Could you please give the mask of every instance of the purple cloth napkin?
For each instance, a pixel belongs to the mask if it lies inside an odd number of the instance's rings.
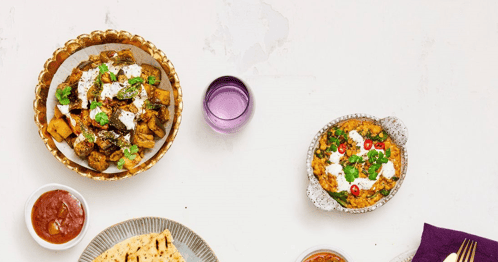
[[[413,262],[442,262],[450,253],[457,252],[465,238],[475,241],[477,241],[477,245],[474,262],[498,262],[498,242],[477,236],[458,231],[441,228],[436,227],[425,223],[421,243],[412,261]]]

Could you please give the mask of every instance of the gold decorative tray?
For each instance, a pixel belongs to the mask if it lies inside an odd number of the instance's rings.
[[[35,90],[36,96],[33,105],[35,113],[34,119],[39,129],[39,135],[43,140],[47,148],[54,156],[58,160],[70,169],[75,171],[81,175],[96,180],[117,180],[133,176],[150,168],[161,159],[171,146],[179,129],[183,107],[182,96],[182,91],[178,77],[173,65],[166,55],[153,44],[139,36],[125,31],[107,30],[105,31],[94,31],[89,34],[83,34],[74,39],[67,41],[64,46],[58,49],[53,53],[52,57],[47,60],[38,78],[38,83]],[[49,95],[51,83],[56,80],[54,77],[63,63],[77,52],[93,47],[104,45],[111,45],[115,46],[116,44],[122,46],[144,51],[149,56],[158,63],[161,69],[168,79],[172,89],[172,96],[174,100],[172,114],[171,126],[162,145],[158,144],[155,146],[160,148],[149,158],[131,170],[111,173],[107,172],[100,172],[84,166],[77,163],[63,154],[47,131],[48,122],[47,117],[50,113],[50,108],[47,109],[47,99]]]

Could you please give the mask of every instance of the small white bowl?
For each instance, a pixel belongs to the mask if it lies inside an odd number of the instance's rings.
[[[319,253],[326,252],[332,253],[342,258],[347,262],[353,262],[349,255],[348,255],[343,251],[337,248],[330,245],[324,244],[322,245],[318,245],[310,248],[306,250],[297,258],[295,262],[303,262],[304,260],[312,255]]]
[[[74,189],[70,187],[61,184],[51,183],[52,184],[47,184],[39,188],[31,194],[26,203],[25,208],[25,221],[29,232],[38,244],[45,248],[53,250],[65,250],[70,248],[74,246],[80,242],[83,238],[87,230],[88,226],[89,212],[90,212],[86,201],[80,193]],[[44,240],[38,236],[33,227],[31,217],[32,209],[35,203],[41,195],[45,193],[54,190],[64,190],[70,193],[78,199],[82,205],[84,209],[85,213],[85,219],[83,227],[81,231],[78,236],[71,240],[65,243],[61,244],[56,244],[50,243]]]

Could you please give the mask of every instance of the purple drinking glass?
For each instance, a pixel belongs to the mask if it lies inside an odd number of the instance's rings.
[[[206,92],[203,103],[204,115],[207,122],[214,130],[223,133],[234,133],[247,123],[251,116],[253,104],[253,99],[250,94],[249,90],[243,82],[237,78],[232,76],[223,76],[214,80],[209,86]]]

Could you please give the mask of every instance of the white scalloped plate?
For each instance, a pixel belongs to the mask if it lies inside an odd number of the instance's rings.
[[[167,229],[171,232],[174,240],[174,244],[187,262],[219,262],[215,254],[204,240],[190,229],[179,223],[168,219],[156,217],[143,217],[125,221],[114,225],[100,232],[89,244],[83,252],[78,261],[79,262],[91,262],[97,257],[116,244],[131,237],[151,233],[159,233]]]
[[[308,150],[306,164],[309,183],[307,191],[307,196],[317,208],[326,211],[332,211],[334,210],[347,213],[359,214],[373,211],[387,203],[397,192],[402,184],[406,176],[408,161],[408,154],[405,145],[408,139],[408,132],[406,127],[399,118],[390,116],[380,119],[376,117],[365,114],[352,114],[337,118],[325,125],[314,137]],[[387,197],[383,198],[373,205],[365,208],[345,208],[338,204],[321,186],[318,180],[313,173],[313,169],[311,166],[314,152],[318,145],[320,139],[324,132],[327,132],[330,128],[338,123],[350,119],[360,119],[371,120],[382,127],[389,135],[392,138],[393,142],[397,144],[401,151],[401,175],[395,186]]]

